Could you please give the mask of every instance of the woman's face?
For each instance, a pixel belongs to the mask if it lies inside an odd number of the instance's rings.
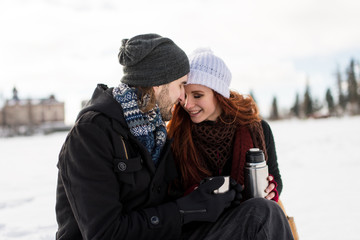
[[[185,86],[185,101],[181,102],[182,107],[187,111],[193,123],[199,123],[207,120],[211,121],[215,121],[221,113],[222,111],[220,106],[214,95],[213,90],[205,86],[197,84],[190,84]]]

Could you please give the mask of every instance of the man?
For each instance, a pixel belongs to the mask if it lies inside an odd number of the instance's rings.
[[[223,194],[212,194],[213,190],[219,188],[224,182],[224,178],[216,178],[203,184],[196,190],[190,194],[177,200],[171,200],[168,196],[168,184],[176,178],[177,173],[172,156],[164,122],[171,119],[173,105],[184,99],[184,88],[189,70],[189,63],[186,54],[170,39],[154,34],[146,34],[123,40],[119,55],[119,61],[123,66],[124,74],[118,87],[110,88],[104,85],[98,85],[86,107],[79,113],[76,123],[68,135],[59,155],[56,209],[58,228],[55,239],[180,239],[182,224],[194,221],[214,222],[223,211],[234,200],[235,191],[231,190]]]

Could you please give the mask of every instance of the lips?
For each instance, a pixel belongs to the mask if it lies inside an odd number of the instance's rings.
[[[188,111],[189,115],[191,116],[195,116],[201,112],[201,110],[196,110],[198,111]]]

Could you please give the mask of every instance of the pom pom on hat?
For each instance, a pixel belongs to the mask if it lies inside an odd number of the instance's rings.
[[[210,48],[199,48],[195,50],[189,56],[190,68],[190,72],[188,76],[187,84],[198,84],[203,85],[212,89],[228,99],[230,95],[230,90],[229,88],[232,76],[230,71],[223,60],[215,55]]]

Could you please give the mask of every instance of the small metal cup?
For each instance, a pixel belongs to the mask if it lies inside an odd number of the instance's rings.
[[[228,176],[223,176],[224,178],[224,182],[222,186],[218,189],[214,190],[214,194],[224,193],[228,191],[230,186],[230,180],[229,182],[230,177]]]
[[[213,192],[214,194],[218,194],[227,192],[230,188],[230,176],[219,176],[217,177],[222,177],[224,178],[224,182],[219,188],[214,190]],[[204,179],[199,183],[202,184],[214,178],[212,177],[208,177]]]

